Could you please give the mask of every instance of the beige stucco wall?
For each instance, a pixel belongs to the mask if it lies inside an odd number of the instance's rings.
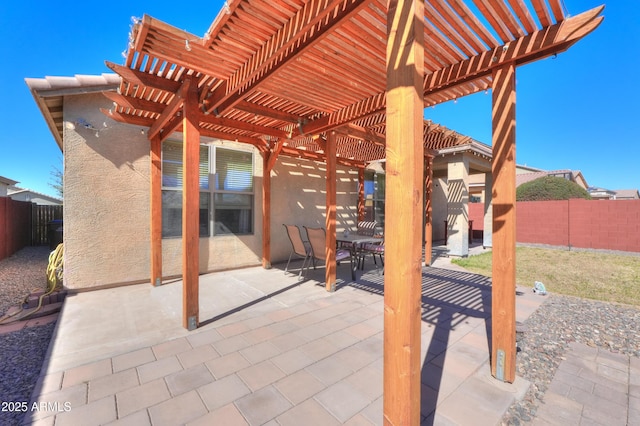
[[[271,237],[272,263],[287,261],[292,247],[282,224],[293,224],[299,226],[303,236],[306,238],[303,226],[314,227],[325,227],[326,209],[326,169],[324,164],[298,159],[286,157],[279,157],[271,175],[272,183]],[[338,166],[337,171],[336,209],[337,232],[341,232],[348,227],[352,232],[357,226],[357,188],[358,180],[357,171]]]
[[[65,183],[64,226],[65,258],[64,285],[72,290],[149,280],[150,259],[149,238],[149,143],[141,127],[119,124],[99,112],[99,107],[109,108],[111,103],[101,95],[81,95],[65,98],[64,111],[65,128],[64,139]],[[286,236],[282,223],[325,227],[325,166],[311,161],[280,157],[272,172],[272,204],[271,241],[272,263],[286,261],[290,252],[290,244]],[[245,236],[220,236],[200,239],[200,271],[204,272],[258,265],[262,262],[262,157],[254,150],[255,197],[254,202],[254,234]],[[354,230],[357,219],[357,173],[340,166],[337,172],[337,220],[340,233],[346,225]],[[163,239],[163,276],[181,275],[182,247],[180,238]],[[248,145],[225,141],[225,147],[252,150]],[[85,128],[77,122],[87,122],[100,131],[97,138],[94,130]],[[181,140],[178,133],[174,139]]]
[[[149,200],[149,143],[138,127],[121,125],[110,119],[99,111],[99,107],[109,108],[113,105],[101,94],[67,96],[64,100],[64,198],[64,286],[73,289],[93,287],[109,284],[139,280],[149,274],[149,229],[148,222]],[[87,122],[100,131],[95,137],[96,131],[84,127],[78,123]]]

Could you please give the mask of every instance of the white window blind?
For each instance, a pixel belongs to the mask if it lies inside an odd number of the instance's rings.
[[[183,152],[181,143],[170,141],[166,141],[163,146],[162,167],[162,183],[163,187],[172,188],[182,188],[183,184]],[[207,146],[200,146],[199,161],[199,185],[200,189],[209,189],[209,158]]]

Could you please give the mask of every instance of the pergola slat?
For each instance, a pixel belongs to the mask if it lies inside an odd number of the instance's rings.
[[[542,26],[547,27],[552,24],[551,17],[545,4],[545,0],[531,0],[535,11]]]

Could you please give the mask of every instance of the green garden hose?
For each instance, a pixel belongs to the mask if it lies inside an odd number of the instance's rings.
[[[46,274],[47,278],[47,287],[45,292],[39,298],[37,307],[33,310],[22,316],[18,317],[18,315],[24,311],[23,306],[28,303],[29,295],[27,295],[24,299],[20,309],[16,312],[10,315],[6,315],[0,319],[0,324],[4,324],[6,323],[25,319],[37,312],[41,309],[44,298],[50,294],[62,285],[63,257],[63,245],[61,242],[51,254],[50,252]]]

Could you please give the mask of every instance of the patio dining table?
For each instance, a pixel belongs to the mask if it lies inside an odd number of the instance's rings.
[[[357,261],[360,249],[364,244],[379,243],[383,242],[381,238],[369,235],[365,235],[354,233],[336,233],[336,245],[348,248],[351,253],[351,262],[352,278],[355,282],[355,277],[358,265]]]

